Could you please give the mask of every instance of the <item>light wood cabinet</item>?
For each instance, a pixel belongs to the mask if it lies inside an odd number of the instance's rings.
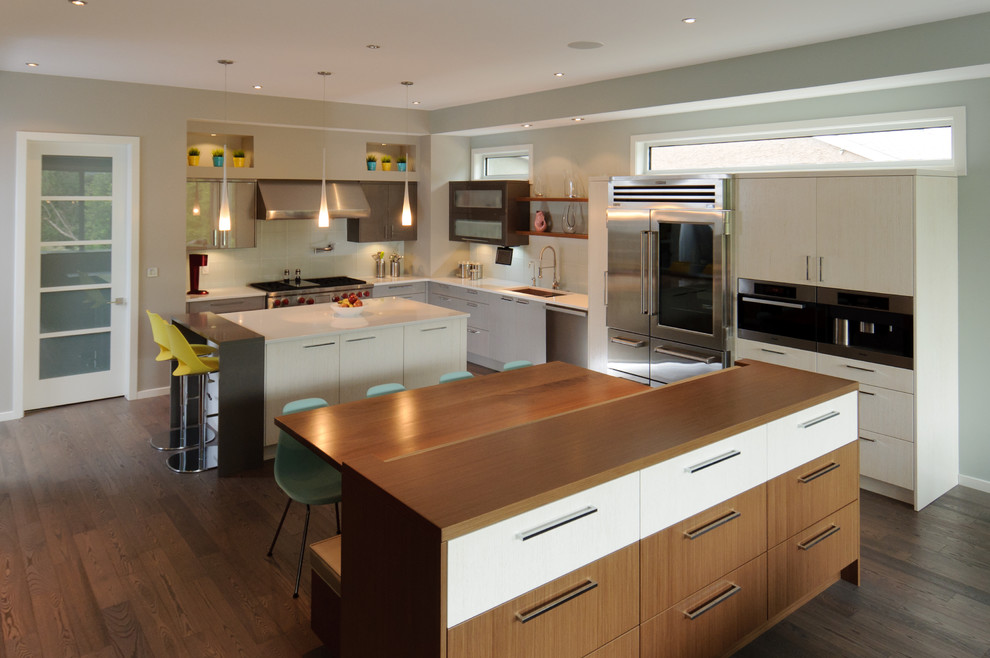
[[[789,283],[804,284],[812,280],[812,259],[817,252],[816,235],[817,228],[816,193],[816,182],[814,178],[744,178],[737,181],[737,210],[733,229],[737,256],[736,273],[743,278]]]
[[[340,403],[366,398],[367,389],[375,385],[392,382],[403,383],[403,327],[391,327],[363,332],[348,333],[341,336],[340,377]]]
[[[736,359],[750,359],[813,372],[816,370],[816,353],[810,351],[774,344],[763,343],[736,337],[734,354]]]
[[[639,627],[637,627],[597,650],[589,654],[586,658],[640,658],[640,644],[639,640],[640,636]]]
[[[314,397],[322,398],[330,404],[337,404],[339,400],[339,378],[340,336],[335,335],[316,338],[267,343],[265,349],[265,446],[277,444],[279,431],[272,421],[275,417],[281,415],[283,406],[290,401]]]

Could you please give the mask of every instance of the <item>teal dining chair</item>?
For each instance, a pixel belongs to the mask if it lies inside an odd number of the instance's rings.
[[[467,371],[456,371],[442,374],[439,379],[439,383],[444,383],[462,380],[472,378],[473,374]]]
[[[531,366],[534,364],[530,361],[526,360],[519,360],[515,361],[506,362],[503,367],[503,371],[507,371]]]
[[[306,512],[298,563],[293,598],[297,598],[300,583],[302,564],[305,553],[311,505],[321,505],[334,504],[336,513],[337,533],[340,534],[340,502],[342,498],[342,479],[339,471],[284,431],[280,431],[275,455],[274,472],[276,482],[289,498],[267,555],[271,555],[290,506],[293,501],[305,504]],[[325,400],[318,398],[309,398],[289,402],[282,409],[283,415],[329,406]]]
[[[384,384],[376,385],[369,388],[366,393],[366,398],[371,398],[407,390],[402,384],[396,383],[386,383]]]

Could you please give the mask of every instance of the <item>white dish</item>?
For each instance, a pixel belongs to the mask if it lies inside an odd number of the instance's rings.
[[[356,317],[360,315],[364,309],[363,307],[344,307],[334,304],[334,314],[341,317]]]

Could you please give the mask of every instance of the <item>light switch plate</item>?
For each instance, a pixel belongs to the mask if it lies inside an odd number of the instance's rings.
[[[147,277],[150,278],[154,278],[159,276],[159,271],[157,267],[151,267],[147,268]]]

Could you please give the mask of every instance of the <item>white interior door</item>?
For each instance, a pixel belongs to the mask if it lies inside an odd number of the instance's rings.
[[[128,307],[130,292],[131,232],[135,211],[134,143],[116,137],[106,144],[88,137],[78,142],[67,134],[65,141],[27,140],[24,159],[23,269],[23,409],[33,409],[122,395],[128,392],[130,329]]]

